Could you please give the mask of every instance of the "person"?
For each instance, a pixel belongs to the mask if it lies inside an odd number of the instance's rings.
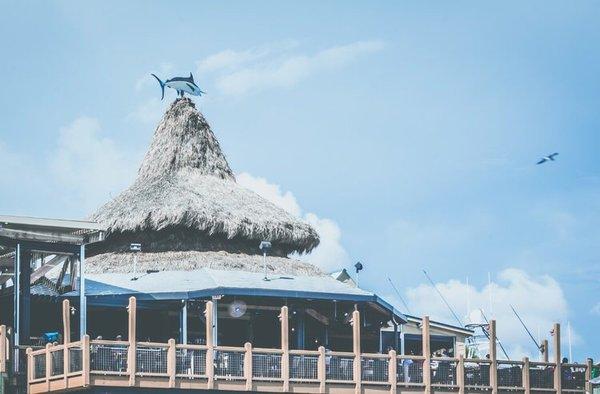
[[[562,361],[563,366],[561,367],[562,371],[562,379],[565,384],[565,387],[570,387],[569,384],[573,379],[573,372],[572,368],[568,366],[564,366],[564,364],[568,364],[569,363],[568,358],[564,357]]]
[[[411,379],[410,373],[411,365],[415,362],[410,358],[406,358],[403,360],[403,364],[404,382],[406,383],[410,383]],[[414,356],[414,352],[412,350],[411,352],[411,356]]]

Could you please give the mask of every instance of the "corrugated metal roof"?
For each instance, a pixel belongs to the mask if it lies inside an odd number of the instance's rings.
[[[373,293],[340,282],[329,276],[290,276],[284,275],[270,276],[266,281],[262,273],[210,269],[203,268],[192,271],[162,271],[154,273],[142,273],[136,274],[124,273],[91,274],[86,277],[86,294],[89,298],[118,297],[136,296],[139,300],[170,300],[200,298],[215,295],[242,295],[341,300],[372,302],[376,303],[404,319],[402,314],[394,310],[392,306]],[[62,295],[68,297],[75,297],[79,294],[75,291]]]

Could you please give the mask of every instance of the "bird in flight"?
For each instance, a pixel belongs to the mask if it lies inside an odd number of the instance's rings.
[[[553,153],[540,159],[536,164],[539,165],[545,163],[549,161],[555,161],[554,157],[555,158],[560,153],[555,153],[557,152]]]

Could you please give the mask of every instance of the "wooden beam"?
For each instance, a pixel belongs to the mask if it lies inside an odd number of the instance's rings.
[[[497,364],[497,341],[496,324],[496,320],[491,320],[489,323],[489,335],[490,339],[489,346],[491,364],[490,367],[490,384],[492,388],[492,394],[498,394]]]
[[[288,307],[283,305],[279,318],[280,318],[281,338],[282,359],[281,364],[281,375],[283,382],[283,392],[288,392],[289,390],[290,379],[289,350],[289,322]]]
[[[561,335],[560,324],[555,323],[553,329],[553,334],[554,356],[555,367],[554,374],[554,379],[555,389],[557,393],[562,393],[562,382],[561,353]]]
[[[354,374],[355,389],[355,393],[357,394],[361,393],[362,389],[361,362],[361,340],[360,336],[361,330],[360,331],[361,325],[360,312],[356,309],[352,314],[351,324],[353,331],[353,340],[354,366],[353,370]]]
[[[128,358],[127,356],[128,363],[129,385],[131,387],[135,385],[136,363],[136,348],[137,344],[136,331],[136,315],[137,303],[135,297],[129,297],[128,314],[128,340],[129,344],[128,351]]]
[[[423,382],[425,386],[424,394],[431,394],[432,391],[431,386],[431,358],[430,335],[430,325],[429,316],[424,316],[422,320],[422,351],[425,358],[423,365]]]
[[[206,304],[206,308],[204,313],[206,321],[206,347],[207,345],[206,361],[207,389],[211,390],[214,389],[214,346],[213,333],[214,325],[213,320],[214,314],[212,301],[208,301]]]

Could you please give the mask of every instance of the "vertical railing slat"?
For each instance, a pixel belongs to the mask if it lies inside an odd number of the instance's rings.
[[[244,375],[246,382],[246,391],[252,391],[253,383],[253,373],[252,350],[252,343],[246,342],[244,348],[245,348],[244,361]]]
[[[319,393],[326,393],[326,358],[325,349],[323,346],[319,346],[318,351],[319,353],[317,365],[318,371],[317,371],[319,383]]]
[[[169,377],[169,388],[175,388],[176,368],[176,345],[175,341],[172,337],[168,342],[168,346],[169,346],[167,354],[167,370]]]
[[[390,350],[388,354],[389,354],[388,372],[388,376],[390,387],[390,394],[396,394],[397,390],[397,356],[395,350]]]
[[[431,394],[431,359],[430,336],[430,331],[429,316],[424,316],[422,320],[422,351],[425,358],[423,365],[423,381],[425,388],[425,394]]]

